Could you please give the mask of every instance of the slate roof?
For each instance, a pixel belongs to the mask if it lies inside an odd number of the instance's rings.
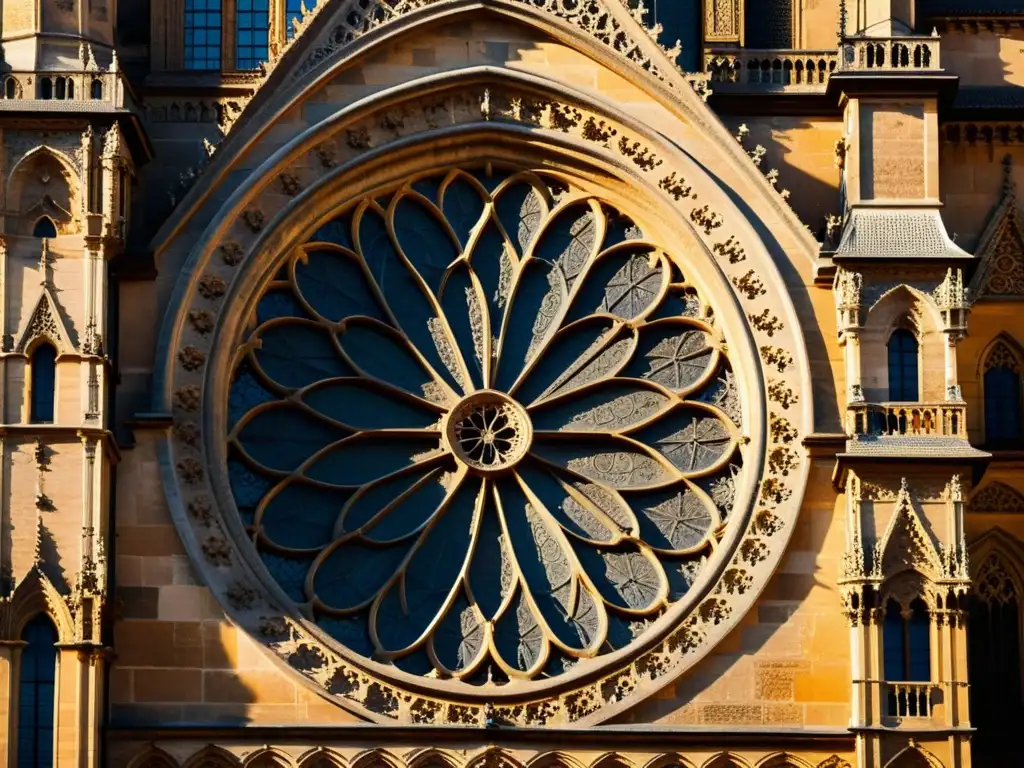
[[[964,439],[954,438],[898,436],[859,436],[846,442],[846,455],[852,457],[929,458],[951,458],[980,459],[990,455],[973,447]]]
[[[954,244],[948,236],[937,209],[857,208],[852,211],[844,229],[839,245],[833,258],[926,259],[969,259],[974,258]]]

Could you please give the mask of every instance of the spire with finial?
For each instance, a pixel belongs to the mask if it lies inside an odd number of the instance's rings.
[[[847,35],[847,26],[848,14],[845,0],[840,0],[838,22],[838,28],[837,32],[838,36],[838,46],[842,47]]]

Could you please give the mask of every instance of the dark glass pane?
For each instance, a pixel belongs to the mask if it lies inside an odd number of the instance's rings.
[[[930,631],[929,620],[926,607],[922,601],[918,600],[911,604],[912,614],[908,623],[909,661],[909,668],[906,680],[911,681],[929,681],[931,676],[930,661]]]
[[[48,344],[43,344],[33,353],[31,361],[31,406],[30,419],[31,423],[52,423],[54,419],[54,401],[56,349]]]
[[[36,224],[33,231],[33,236],[39,238],[53,238],[57,237],[57,230],[53,220],[45,216],[39,219]]]
[[[1022,435],[1021,414],[1021,382],[1020,375],[1009,368],[993,368],[984,375],[986,441],[992,445],[1020,443]]]
[[[901,607],[894,601],[889,601],[886,610],[883,628],[883,653],[884,679],[891,681],[905,681],[905,671],[904,622]]]
[[[897,329],[890,338],[888,345],[889,400],[900,402],[918,401],[919,397],[918,376],[918,342],[910,331],[903,329]]]
[[[26,644],[22,652],[19,688],[18,751],[17,762],[18,768],[51,768],[53,764],[53,750],[54,694],[57,633],[52,623],[44,616],[39,615],[26,625],[21,638]]]

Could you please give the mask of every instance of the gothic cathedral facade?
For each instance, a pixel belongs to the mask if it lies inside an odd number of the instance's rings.
[[[1024,10],[993,0],[458,0],[2,0],[0,29],[0,768],[980,768],[1020,765],[1016,731],[1024,722],[1024,203]]]

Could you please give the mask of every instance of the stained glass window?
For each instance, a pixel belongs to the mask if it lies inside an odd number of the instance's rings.
[[[56,349],[49,344],[44,343],[38,347],[32,356],[31,369],[31,408],[30,419],[31,423],[52,423],[54,419],[54,398]]]
[[[913,402],[919,400],[919,381],[918,366],[919,348],[917,340],[913,333],[905,329],[897,329],[890,337],[888,347],[889,400],[897,402]]]
[[[185,65],[186,69],[207,70],[218,70],[221,65],[221,27],[222,23],[221,0],[185,0]]]
[[[18,710],[18,768],[49,768],[53,765],[54,717],[54,705],[57,633],[52,623],[44,615],[39,615],[27,624],[22,634],[22,639],[26,644],[21,655]]]
[[[236,44],[236,67],[241,70],[255,69],[268,58],[269,22],[268,0],[237,0]]]

